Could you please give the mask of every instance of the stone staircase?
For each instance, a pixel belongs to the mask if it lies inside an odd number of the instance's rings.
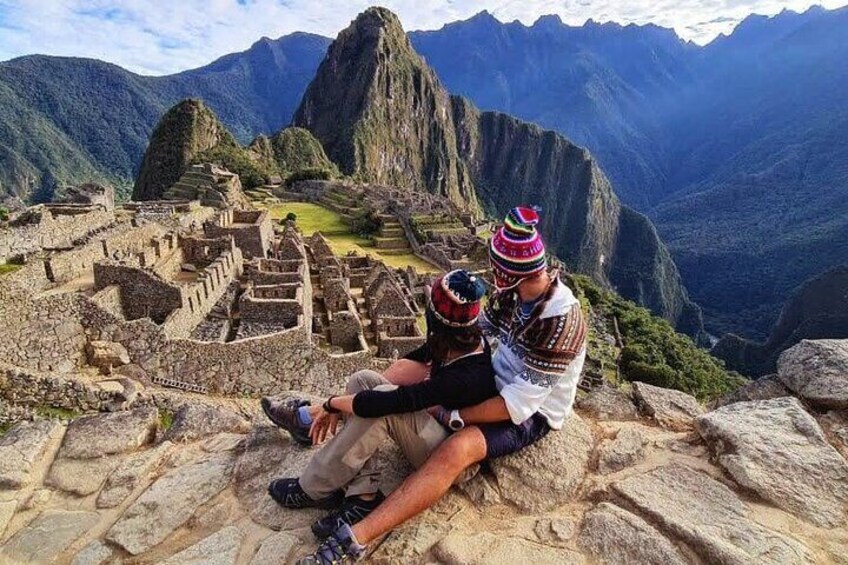
[[[361,189],[339,185],[334,185],[329,190],[324,192],[318,200],[322,205],[343,216],[346,220],[351,221],[358,214],[362,212],[362,201],[363,193]]]
[[[403,227],[395,216],[386,214],[378,216],[381,222],[381,227],[377,234],[373,239],[375,247],[384,255],[400,255],[407,254],[412,252],[412,248],[407,238]]]

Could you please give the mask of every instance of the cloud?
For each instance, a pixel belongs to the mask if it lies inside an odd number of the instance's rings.
[[[246,49],[261,36],[276,37],[295,31],[307,31],[333,37],[374,0],[182,0],[175,2],[145,0],[0,0],[0,60],[33,53],[97,58],[112,62],[141,74],[165,74],[200,66],[228,53]],[[628,23],[651,23],[674,28],[683,38],[705,43],[720,33],[729,33],[735,24],[750,13],[774,14],[785,8],[803,11],[815,2],[805,0],[599,0],[386,0],[382,4],[398,13],[406,29],[436,29],[448,22],[467,18],[485,8],[502,21],[519,20],[528,25],[544,14],[558,14],[566,24],[579,25],[590,19]],[[831,9],[846,0],[824,0],[823,4]]]

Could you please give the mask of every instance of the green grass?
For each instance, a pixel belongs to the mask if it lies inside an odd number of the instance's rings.
[[[0,263],[0,275],[10,273],[19,270],[23,265],[19,265],[4,263]]]
[[[438,268],[411,253],[396,255],[384,255],[378,252],[371,241],[354,233],[351,227],[340,214],[314,203],[290,202],[269,207],[273,220],[284,219],[289,212],[293,212],[297,217],[296,224],[306,236],[310,236],[313,232],[319,231],[327,238],[335,254],[342,256],[354,251],[361,256],[370,255],[382,261],[388,266],[396,268],[405,268],[412,265],[418,272],[437,272]]]
[[[159,426],[161,430],[166,431],[172,427],[174,418],[174,413],[168,410],[164,409],[159,409]]]
[[[72,420],[80,416],[82,413],[78,411],[68,409],[49,406],[36,407],[35,412],[39,415],[47,419]]]

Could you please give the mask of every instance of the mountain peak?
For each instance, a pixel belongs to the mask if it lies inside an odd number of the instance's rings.
[[[556,14],[541,15],[532,25],[533,28],[548,29],[557,29],[563,27],[564,24],[560,16]]]
[[[459,170],[455,142],[447,137],[453,130],[449,96],[433,72],[413,49],[396,15],[384,8],[369,8],[355,19],[334,41],[305,94],[292,123],[310,130],[322,143],[329,157],[347,174],[355,174],[371,182],[400,186],[442,194],[463,207],[476,209],[472,188]]]

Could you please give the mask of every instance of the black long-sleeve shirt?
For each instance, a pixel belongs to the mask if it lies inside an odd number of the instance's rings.
[[[484,351],[456,359],[446,364],[432,364],[430,378],[415,384],[400,386],[390,391],[367,390],[356,394],[353,400],[353,411],[357,416],[371,418],[394,414],[413,412],[439,405],[451,410],[476,405],[498,394],[491,359],[491,351],[484,339]],[[425,363],[433,361],[429,348],[426,344],[404,356],[408,359]]]

